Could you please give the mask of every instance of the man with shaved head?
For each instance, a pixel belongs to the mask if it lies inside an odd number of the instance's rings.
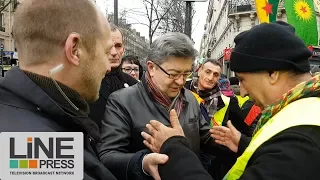
[[[84,179],[89,180],[107,179],[111,180],[116,178],[110,172],[99,160],[95,150],[95,146],[99,140],[98,126],[88,118],[89,110],[88,102],[93,102],[98,98],[101,81],[110,69],[108,56],[112,43],[110,37],[110,27],[108,22],[96,8],[94,4],[88,0],[30,0],[22,2],[18,7],[14,19],[13,32],[19,55],[20,68],[12,68],[0,82],[0,132],[84,132]]]

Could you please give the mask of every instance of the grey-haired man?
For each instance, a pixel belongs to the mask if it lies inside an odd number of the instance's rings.
[[[162,154],[150,153],[143,141],[141,134],[145,129],[150,120],[155,119],[166,125],[170,126],[169,115],[170,109],[175,109],[179,117],[179,120],[182,125],[185,135],[191,144],[194,152],[198,154],[203,150],[202,146],[205,145],[206,149],[210,149],[214,143],[210,137],[208,124],[201,114],[198,103],[191,92],[183,88],[187,78],[192,73],[192,65],[196,55],[196,51],[193,47],[193,43],[186,35],[179,33],[169,33],[160,37],[153,42],[147,61],[147,71],[139,83],[131,87],[116,92],[110,95],[107,106],[101,129],[102,143],[98,148],[101,160],[112,172],[118,179],[131,179],[131,174],[127,173],[127,168],[129,168],[134,164],[140,163],[142,168],[138,171],[143,176],[148,173],[155,179],[159,179],[157,170],[159,164],[164,164],[167,160],[167,156]],[[159,149],[150,149],[154,152],[159,152]]]

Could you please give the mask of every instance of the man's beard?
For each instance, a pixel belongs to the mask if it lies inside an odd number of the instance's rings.
[[[101,84],[101,82],[100,77],[95,76],[97,75],[97,74],[95,70],[87,65],[86,64],[84,68],[83,66],[82,81],[82,97],[88,102],[95,102],[99,97],[99,92]],[[98,77],[99,79],[99,80],[97,79]]]

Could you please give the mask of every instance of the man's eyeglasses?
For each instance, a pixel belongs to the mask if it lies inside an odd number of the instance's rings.
[[[137,73],[139,72],[139,68],[135,68],[125,67],[127,68],[122,68],[123,72],[127,73],[131,73],[133,70],[136,74]]]
[[[178,74],[174,73],[169,73],[165,70],[159,65],[157,63],[153,62],[158,68],[166,74],[167,74],[170,79],[176,80],[180,78],[182,75],[184,79],[187,79],[192,73],[193,72],[181,73],[176,73]]]

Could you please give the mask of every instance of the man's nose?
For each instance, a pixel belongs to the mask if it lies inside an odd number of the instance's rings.
[[[209,81],[212,81],[216,79],[214,75],[209,75],[208,78]]]
[[[115,47],[113,46],[110,51],[110,53],[113,57],[114,56],[118,54]]]
[[[180,86],[184,85],[184,84],[186,80],[182,74],[178,79],[175,80],[176,83]]]

